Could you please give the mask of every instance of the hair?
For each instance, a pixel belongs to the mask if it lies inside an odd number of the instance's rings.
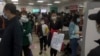
[[[9,10],[12,14],[16,14],[16,6],[12,3],[7,3],[4,8],[4,10]]]
[[[16,10],[16,14],[17,16],[21,16],[21,12],[18,10]]]
[[[100,11],[99,11],[96,16],[97,16],[96,21],[97,24],[100,24]]]
[[[77,25],[78,25],[77,18],[79,18],[79,16],[75,14],[73,14],[75,15],[71,17],[71,21],[72,21]]]

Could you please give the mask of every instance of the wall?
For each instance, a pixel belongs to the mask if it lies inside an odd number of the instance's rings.
[[[26,5],[28,6],[20,5],[16,5],[18,10],[22,10],[20,9],[24,7],[24,9],[25,7],[28,12],[32,12],[33,7],[34,8],[43,9],[47,9],[47,13],[48,12],[50,11],[49,7],[44,6],[46,7],[42,6],[44,7],[40,6],[30,6]]]
[[[0,3],[0,15],[2,15],[4,6],[6,4],[2,3],[4,4]]]
[[[100,7],[100,3],[98,2],[90,2],[88,3],[87,4],[87,8],[85,13],[85,17],[83,29],[83,34],[84,40],[83,38],[84,41],[83,42],[82,55],[83,56],[87,56],[87,55],[90,51],[92,49],[96,47],[97,46],[99,45],[93,41],[96,40],[100,38],[100,34],[97,32],[96,27],[96,22],[91,20],[89,20],[88,16],[91,12],[92,13],[96,12],[96,10],[90,10],[92,9]]]

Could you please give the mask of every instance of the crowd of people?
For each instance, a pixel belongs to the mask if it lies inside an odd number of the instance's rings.
[[[0,40],[1,38],[0,45],[0,56],[22,56],[22,51],[24,52],[24,56],[31,56],[33,55],[31,49],[29,48],[32,43],[32,39],[34,39],[34,37],[32,37],[34,31],[38,36],[40,45],[40,50],[39,55],[41,55],[45,50],[46,52],[47,48],[46,46],[50,47],[50,51],[50,56],[57,56],[57,50],[56,50],[52,48],[50,46],[52,38],[54,32],[58,32],[59,33],[63,32],[65,35],[64,39],[69,40],[70,40],[70,44],[71,52],[71,56],[75,56],[79,55],[77,53],[78,45],[78,41],[80,38],[81,33],[82,29],[83,21],[83,15],[80,15],[78,11],[77,10],[73,10],[68,13],[62,12],[59,13],[54,11],[47,13],[39,13],[41,12],[34,14],[36,13],[29,13],[26,11],[20,11],[16,10],[16,6],[13,4],[10,3],[6,4],[3,11],[3,15],[0,16]]]

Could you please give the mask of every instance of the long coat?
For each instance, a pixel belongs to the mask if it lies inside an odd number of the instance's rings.
[[[3,37],[0,43],[0,56],[20,56],[22,51],[22,37],[23,33],[21,25],[18,19],[19,19],[17,16],[13,18],[9,21],[7,26],[4,32]]]
[[[24,30],[23,34],[24,32],[23,39],[23,46],[25,46],[30,45],[29,38],[27,35],[32,32],[31,23],[29,20],[28,22],[22,23],[23,25],[23,32]]]

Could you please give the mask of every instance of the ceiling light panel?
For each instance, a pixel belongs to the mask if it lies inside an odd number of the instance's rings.
[[[46,4],[49,5],[53,5],[51,4]]]
[[[54,1],[54,3],[61,3],[61,1]]]
[[[41,0],[36,1],[39,3],[43,3],[45,1]]]
[[[30,5],[34,5],[34,3],[27,3]]]
[[[19,0],[10,0],[16,2]]]

